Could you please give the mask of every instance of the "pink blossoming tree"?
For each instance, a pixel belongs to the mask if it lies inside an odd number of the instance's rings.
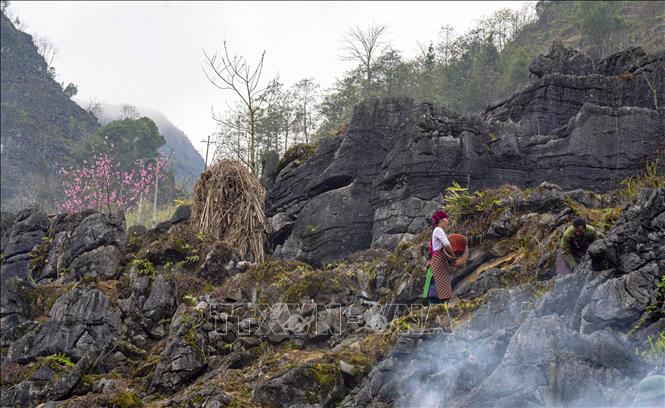
[[[136,206],[140,194],[145,191],[159,178],[164,178],[163,170],[167,162],[164,158],[157,158],[154,163],[147,162],[144,166],[138,159],[128,171],[120,170],[120,162],[104,153],[99,154],[93,153],[91,161],[84,160],[81,168],[60,169],[63,179],[65,200],[58,205],[58,210],[72,213],[88,209],[94,209],[111,212],[119,210],[123,212]]]

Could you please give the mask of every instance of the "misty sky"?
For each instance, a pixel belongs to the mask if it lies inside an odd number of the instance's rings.
[[[325,88],[332,85],[335,78],[354,66],[339,60],[342,38],[349,27],[387,23],[393,47],[403,52],[404,57],[414,57],[418,51],[418,42],[425,43],[435,40],[441,25],[452,24],[460,33],[465,32],[475,20],[503,7],[521,8],[523,2],[182,2],[30,2],[12,1],[10,8],[21,20],[25,31],[46,36],[58,47],[58,53],[54,65],[60,82],[74,82],[78,87],[78,98],[86,100],[94,99],[114,104],[128,103],[160,111],[186,133],[200,152],[205,151],[201,140],[216,129],[211,116],[211,106],[220,111],[233,94],[218,90],[209,83],[202,72],[203,50],[213,52],[221,49],[222,40],[226,39],[232,52],[249,56],[251,62],[266,50],[265,75],[279,74],[281,82],[288,86],[303,78],[313,77]]]

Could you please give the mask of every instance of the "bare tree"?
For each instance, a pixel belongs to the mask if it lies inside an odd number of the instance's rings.
[[[107,122],[103,106],[99,101],[93,99],[89,101],[84,109],[90,114],[94,115],[101,124]]]
[[[213,157],[213,161],[223,157],[231,157],[241,161],[249,167],[251,167],[249,156],[249,139],[247,136],[249,132],[249,128],[246,115],[243,106],[236,106],[234,107],[229,106],[223,117],[213,113],[214,118],[218,124],[216,147]]]
[[[217,88],[234,92],[241,101],[241,106],[247,119],[249,144],[248,160],[249,166],[255,174],[259,174],[256,137],[257,133],[256,127],[258,116],[263,108],[272,88],[276,85],[278,78],[276,77],[265,82],[261,81],[265,54],[265,50],[261,55],[260,60],[254,68],[249,65],[244,56],[230,55],[226,40],[223,44],[224,52],[220,57],[217,53],[210,55],[204,50],[205,64],[203,70],[208,80]],[[213,111],[213,117],[218,123],[229,125],[222,117],[216,116]]]
[[[125,104],[121,106],[121,120],[135,120],[139,118],[140,114],[136,107],[132,105],[128,104]]]
[[[441,27],[438,35],[438,39],[436,47],[441,62],[444,66],[448,66],[455,56],[455,40],[458,36],[455,31],[454,27],[449,24]]]
[[[343,53],[340,58],[346,61],[355,61],[361,66],[364,74],[365,86],[366,90],[370,90],[373,77],[375,63],[383,54],[390,45],[388,41],[382,40],[387,31],[387,25],[373,25],[373,24],[364,29],[357,26],[349,30],[343,40],[344,44]]]
[[[44,59],[47,65],[47,69],[49,73],[53,73],[53,63],[56,56],[58,52],[58,50],[54,43],[50,39],[45,36],[37,35],[33,35],[33,42],[37,49],[37,51]]]
[[[319,98],[319,85],[315,83],[313,78],[307,78],[301,80],[295,84],[293,88],[298,106],[296,116],[299,120],[301,128],[303,132],[305,143],[309,143],[309,136],[315,125],[313,111],[314,111],[313,107],[317,102]]]

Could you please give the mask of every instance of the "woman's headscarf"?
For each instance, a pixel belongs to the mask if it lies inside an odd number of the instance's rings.
[[[439,210],[433,214],[431,218],[432,222],[432,228],[435,228],[440,220],[444,219],[449,218],[447,211]]]

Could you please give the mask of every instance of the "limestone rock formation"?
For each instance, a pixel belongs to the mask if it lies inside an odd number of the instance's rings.
[[[536,60],[531,69],[540,77],[517,93],[488,107],[482,118],[461,116],[442,107],[400,99],[369,100],[357,106],[346,136],[323,139],[312,157],[299,160],[285,157],[268,196],[267,212],[273,229],[272,246],[276,255],[288,259],[303,260],[318,265],[372,246],[391,249],[428,224],[425,215],[440,202],[441,192],[454,181],[476,190],[508,183],[520,186],[534,186],[548,180],[567,189],[584,188],[605,191],[616,186],[616,181],[635,173],[657,152],[662,150],[665,131],[665,51],[649,56],[637,47],[610,56],[593,66],[588,58],[572,50],[555,45],[550,54]]]

